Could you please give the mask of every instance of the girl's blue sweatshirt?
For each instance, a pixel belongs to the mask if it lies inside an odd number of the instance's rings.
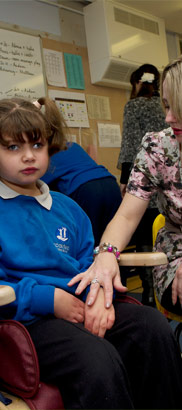
[[[20,195],[8,188],[8,194],[6,194],[7,187],[0,183],[0,284],[10,284],[14,289],[16,294],[16,298],[15,302],[0,308],[0,317],[10,317],[18,321],[27,322],[35,320],[42,316],[54,313],[54,291],[56,287],[63,289],[70,293],[74,294],[77,285],[68,288],[67,284],[75,275],[86,270],[93,261],[93,247],[94,243],[91,224],[89,219],[82,209],[72,200],[68,197],[60,193],[54,192],[49,193],[47,185],[40,181],[39,182],[44,188],[44,192],[42,195],[35,197]],[[81,296],[84,301],[87,292]]]
[[[97,179],[109,177],[115,178],[105,167],[96,163],[85,151],[81,146],[76,143],[67,143],[67,150],[58,152],[52,156],[50,160],[50,164],[47,172],[41,179],[49,185],[54,182],[56,183],[57,190],[64,194],[69,196],[73,192],[84,183]]]

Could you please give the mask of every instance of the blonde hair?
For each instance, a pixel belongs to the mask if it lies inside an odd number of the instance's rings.
[[[164,68],[162,76],[161,89],[161,97],[163,97],[163,85],[164,81],[167,88],[168,96],[168,102],[173,113],[177,120],[180,121],[182,120],[182,54],[180,57],[175,60],[171,62]]]
[[[7,144],[5,136],[11,137],[15,141],[24,141],[23,134],[26,134],[29,141],[36,141],[40,139],[48,142],[49,152],[49,156],[63,149],[64,149],[65,141],[63,127],[65,124],[60,112],[55,103],[51,99],[42,97],[38,100],[40,107],[45,104],[45,113],[33,103],[27,100],[20,98],[4,99],[0,100],[0,144],[5,145]]]

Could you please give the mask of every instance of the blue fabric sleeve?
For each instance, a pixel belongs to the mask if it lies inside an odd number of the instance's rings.
[[[20,321],[30,321],[35,319],[35,316],[44,316],[48,314],[54,314],[54,295],[55,287],[50,285],[38,285],[33,279],[29,278],[24,278],[17,283],[13,283],[5,281],[1,281],[1,285],[7,285],[12,286],[15,292],[16,296],[16,300],[8,305],[8,310],[14,312],[12,319]],[[4,312],[4,307],[0,308],[0,317],[1,315],[1,308]]]

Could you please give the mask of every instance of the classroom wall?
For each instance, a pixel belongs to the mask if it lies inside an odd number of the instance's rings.
[[[87,51],[85,47],[78,46],[75,44],[68,43],[64,43],[50,39],[43,38],[42,41],[43,47],[51,50],[60,51],[77,55],[80,55],[82,58],[83,67],[85,84],[85,90],[82,91],[85,95],[104,96],[109,98],[111,114],[111,121],[101,120],[94,120],[90,118],[89,119],[90,128],[70,128],[70,133],[77,136],[77,142],[81,144],[86,151],[89,146],[96,143],[97,147],[97,155],[98,153],[97,162],[100,164],[102,164],[108,168],[110,172],[114,174],[119,180],[120,172],[116,167],[118,157],[119,153],[119,148],[100,148],[98,142],[98,132],[97,123],[116,123],[120,125],[120,128],[122,128],[122,119],[124,106],[127,100],[127,95],[124,90],[107,87],[101,87],[91,84]],[[66,88],[62,89],[60,88],[57,90],[70,91],[77,91],[81,92],[81,90],[72,90]],[[48,86],[48,89],[56,89],[56,87]]]
[[[12,28],[19,31],[28,29],[32,30],[36,33],[42,32],[45,36],[46,34],[61,37],[61,30],[59,9],[50,5],[38,2],[34,0],[0,0],[0,22],[1,28],[4,28],[4,23],[10,24]]]
[[[21,32],[29,33],[41,36],[43,48],[70,53],[72,54],[81,55],[82,59],[85,83],[85,90],[71,90],[98,96],[105,96],[109,98],[111,113],[111,121],[93,120],[89,118],[90,129],[82,128],[81,130],[77,128],[71,129],[71,133],[76,135],[77,140],[86,150],[89,144],[96,143],[98,147],[97,151],[98,155],[97,159],[99,163],[104,165],[115,175],[119,181],[120,172],[116,167],[119,152],[119,148],[100,148],[98,142],[98,122],[111,123],[115,123],[119,124],[122,132],[122,119],[124,106],[129,97],[129,93],[124,90],[108,87],[98,86],[91,84],[90,77],[86,44],[86,40],[83,15],[83,6],[79,3],[69,1],[59,1],[60,5],[76,9],[77,13],[71,12],[67,10],[39,2],[35,0],[23,0],[19,1],[13,0],[1,0],[0,5],[0,28],[6,28]],[[170,43],[169,51],[173,53],[172,58],[174,58],[174,53],[178,51],[173,47],[174,43],[176,48],[176,37],[171,32],[167,39]],[[56,88],[48,86],[48,90]],[[64,91],[69,89],[63,88]]]

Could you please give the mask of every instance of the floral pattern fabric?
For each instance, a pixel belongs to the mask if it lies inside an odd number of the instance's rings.
[[[177,267],[182,263],[182,233],[179,231],[182,230],[182,165],[180,153],[179,144],[175,137],[171,128],[169,128],[157,133],[154,132],[146,134],[142,141],[141,148],[136,158],[133,169],[130,176],[127,188],[127,192],[143,200],[149,200],[154,192],[157,192],[158,200],[158,206],[159,212],[165,216],[166,222],[170,224],[171,228],[164,227],[159,232],[156,241],[155,250],[164,252],[168,258],[168,265],[154,267],[154,285],[159,301],[160,301],[165,290],[174,278]],[[175,233],[177,229],[180,233]]]

